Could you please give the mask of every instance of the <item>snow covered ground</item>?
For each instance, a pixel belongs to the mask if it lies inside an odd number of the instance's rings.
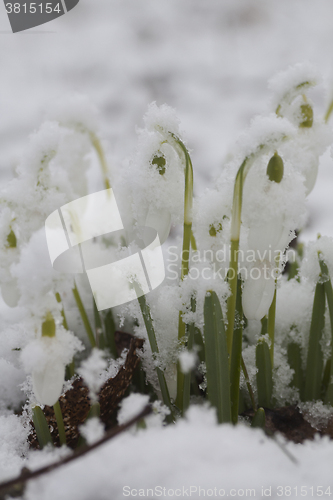
[[[152,100],[176,107],[192,156],[195,172],[195,192],[199,193],[214,182],[238,134],[248,126],[253,115],[271,110],[266,80],[289,65],[307,60],[315,64],[323,76],[323,83],[313,94],[317,112],[323,115],[333,94],[332,26],[333,4],[331,0],[279,0],[112,0],[80,0],[79,5],[68,14],[49,24],[30,31],[13,35],[4,9],[0,9],[0,138],[0,166],[2,183],[11,178],[13,168],[26,143],[28,134],[38,127],[52,102],[62,96],[77,92],[87,95],[100,111],[100,123],[111,166],[115,174],[136,144],[135,129]],[[262,487],[271,498],[318,498],[321,486],[326,499],[333,494],[332,473],[333,443],[323,440],[303,445],[288,444],[287,448],[297,460],[296,465],[270,440],[260,431],[253,431],[243,427],[215,426],[210,413],[193,409],[189,420],[163,430],[152,428],[133,436],[130,432],[117,438],[96,452],[72,465],[29,485],[27,500],[121,499],[131,489],[163,488],[170,489],[200,487],[206,490],[225,490],[225,496],[246,497],[246,489],[255,489],[255,498],[264,498]],[[314,238],[318,232],[332,235],[333,177],[332,159],[328,151],[322,159],[318,182],[308,201],[309,225],[303,234],[304,239]],[[26,449],[24,432],[15,416],[2,416],[0,420],[0,475],[2,479],[17,474],[23,464],[33,467],[44,464],[49,459],[44,452],[24,463],[20,456]],[[191,498],[200,498],[205,494],[192,490]],[[164,497],[155,491],[153,498]]]

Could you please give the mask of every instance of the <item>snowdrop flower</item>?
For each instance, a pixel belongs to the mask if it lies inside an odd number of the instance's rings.
[[[21,354],[21,358],[26,372],[31,373],[34,394],[39,404],[53,406],[57,401],[61,395],[65,377],[65,366],[70,363],[75,353],[83,350],[82,344],[73,334],[62,327],[56,326],[55,321],[51,313],[48,313],[42,325],[42,329],[41,336],[28,344],[23,350]]]
[[[247,318],[259,320],[266,315],[274,297],[276,274],[278,262],[282,253],[290,241],[290,230],[284,225],[284,213],[274,214],[266,220],[262,221],[256,221],[249,227],[248,242],[249,247],[254,253],[255,257],[255,261],[249,271],[249,275],[246,278],[243,291],[242,300],[244,313]],[[271,185],[280,183],[283,177],[284,169],[284,164],[282,159],[276,152],[270,160],[267,167],[267,174],[269,181],[269,185],[266,194],[270,202],[270,189]]]
[[[305,94],[308,89],[316,85],[320,78],[314,67],[308,63],[297,64],[278,74],[271,80],[269,85],[274,94],[274,104],[277,114],[286,118],[297,127],[297,132],[293,141],[287,142],[282,146],[281,150],[286,158],[288,158],[296,169],[303,174],[307,196],[313,189],[317,178],[319,162],[320,157],[332,142],[333,137],[331,128],[326,124],[314,117],[313,106]]]
[[[138,130],[138,145],[136,154],[122,171],[121,185],[116,189],[123,195],[118,197],[122,212],[127,213],[130,205],[132,216],[139,226],[150,226],[157,230],[161,241],[165,241],[170,231],[171,223],[182,223],[184,214],[184,193],[185,187],[183,154],[179,149],[172,135],[179,137],[179,122],[173,109],[165,105],[160,107],[153,103],[149,107],[144,119],[145,128]]]

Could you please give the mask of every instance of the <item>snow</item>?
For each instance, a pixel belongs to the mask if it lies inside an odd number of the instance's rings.
[[[93,402],[97,402],[98,398],[97,395],[100,389],[104,383],[105,379],[102,375],[106,369],[108,365],[107,361],[106,361],[104,352],[94,347],[89,357],[82,362],[78,370],[79,375],[83,378],[84,382],[89,389],[89,397]]]
[[[286,448],[298,462],[294,464],[275,442],[258,429],[254,430],[242,424],[235,428],[230,425],[217,426],[214,411],[194,406],[188,413],[186,421],[179,421],[176,425],[137,431],[134,436],[128,432],[119,436],[83,458],[45,477],[29,483],[26,496],[27,500],[61,499],[66,500],[77,496],[79,484],[79,500],[87,500],[97,495],[98,500],[119,499],[124,498],[126,491],[133,490],[132,495],[139,494],[138,490],[142,490],[141,496],[158,497],[159,488],[166,491],[180,489],[182,494],[177,496],[186,498],[183,489],[189,493],[192,486],[191,498],[197,499],[204,497],[203,493],[199,494],[199,487],[207,491],[215,488],[225,490],[225,495],[243,497],[241,490],[253,489],[252,498],[262,498],[262,489],[272,488],[271,498],[279,498],[279,486],[299,489],[298,496],[294,489],[289,497],[295,499],[299,497],[301,486],[309,488],[321,485],[325,489],[330,485],[331,469],[331,456],[333,449],[333,443],[327,439],[308,442],[304,445],[286,444]],[[155,494],[147,493],[147,489],[156,489]],[[159,496],[168,498],[168,493]],[[317,462],[321,467],[314,467]]]
[[[197,356],[195,352],[186,351],[182,351],[179,356],[179,360],[181,368],[182,373],[187,374],[185,373],[189,373],[195,368],[197,361]]]
[[[104,426],[101,422],[98,417],[94,417],[87,419],[87,421],[81,426],[80,427],[80,433],[84,438],[86,441],[88,445],[90,445],[102,438],[104,433]]]
[[[149,404],[149,396],[135,393],[127,397],[122,400],[118,414],[118,421],[119,425],[125,424],[129,421],[134,418],[141,412],[142,412],[146,405]]]

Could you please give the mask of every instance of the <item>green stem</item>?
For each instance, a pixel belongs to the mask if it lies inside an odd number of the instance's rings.
[[[83,304],[79,293],[76,284],[76,282],[72,291],[78,307],[82,320],[88,336],[92,348],[96,347],[96,342],[93,331],[90,324],[88,317]]]
[[[228,320],[227,329],[227,345],[230,361],[232,348],[235,312],[237,292],[238,266],[239,243],[241,224],[241,217],[243,193],[244,170],[248,160],[247,157],[243,162],[237,173],[235,182],[234,191],[232,212],[231,225],[231,248],[228,281],[231,293],[228,299],[227,322]]]
[[[70,329],[68,327],[68,325],[67,320],[65,314],[64,308],[62,307],[61,313],[63,320],[63,325],[66,330]],[[56,295],[56,299],[58,303],[60,303],[62,302],[60,294],[57,291]]]
[[[228,304],[227,319],[228,323],[227,328],[227,341],[229,356],[231,355],[234,321],[236,302],[237,286],[238,264],[239,243],[241,227],[241,218],[243,198],[243,189],[245,180],[249,170],[253,164],[254,160],[276,145],[272,143],[269,147],[264,144],[258,145],[255,152],[246,157],[237,172],[234,186],[233,203],[231,217],[231,251],[229,267],[229,274],[228,281],[231,293],[228,299]],[[286,139],[286,136],[282,136],[276,140],[276,144]]]
[[[59,435],[60,443],[62,445],[66,445],[66,435],[65,430],[62,413],[59,401],[57,401],[54,405],[53,407],[57,423]]]
[[[182,250],[181,273],[181,281],[189,274],[189,268],[191,241],[194,243],[196,250],[196,245],[192,230],[192,216],[193,194],[193,168],[190,156],[187,149],[183,143],[178,137],[171,133],[170,135],[175,144],[175,149],[178,153],[180,158],[185,160],[185,181],[184,204],[184,220],[183,243]],[[184,376],[178,362],[177,367],[177,393],[176,404],[182,415],[184,410],[183,406],[184,400]],[[186,331],[186,326],[183,321],[181,313],[179,314],[178,331],[178,340],[181,346],[184,342]]]
[[[329,123],[328,122],[333,110],[333,99],[332,99],[326,112],[324,118],[325,123]]]
[[[109,189],[111,188],[110,183],[108,179],[108,169],[104,151],[101,144],[99,139],[98,138],[95,133],[90,131],[89,134],[91,142],[98,156],[102,171],[104,184],[105,185],[105,189]]]
[[[191,242],[191,248],[194,250],[192,251],[197,251],[198,249],[197,250],[197,245],[195,237],[193,233],[193,230],[191,233],[191,239],[190,244]]]
[[[53,447],[53,443],[51,434],[44,414],[42,410],[39,406],[35,406],[32,410],[33,416],[33,423],[35,428],[38,441],[42,450],[45,446],[50,445]]]
[[[150,308],[146,300],[145,294],[138,298],[138,300],[146,328],[151,349],[154,357],[159,356],[159,351],[154,328],[153,321],[151,315]],[[173,421],[173,409],[171,401],[167,384],[165,378],[164,372],[158,367],[156,367],[156,371],[158,379],[162,397],[163,402],[169,409],[171,413],[170,420]],[[138,285],[135,282],[135,285],[138,294],[139,290]]]
[[[270,353],[272,369],[274,366],[274,351],[275,331],[275,327],[276,305],[276,298],[277,294],[276,285],[275,283],[275,288],[273,300],[271,305],[269,309],[268,316],[267,326],[269,338],[270,340]]]

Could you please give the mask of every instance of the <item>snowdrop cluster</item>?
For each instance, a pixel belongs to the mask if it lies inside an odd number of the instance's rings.
[[[96,409],[102,385],[125,367],[126,352],[116,361],[115,330],[119,328],[145,340],[139,352],[141,375],[133,378],[132,387],[147,401],[159,398],[159,415],[171,422],[184,414],[191,402],[208,400],[216,410],[219,422],[237,422],[239,414],[246,409],[309,401],[323,397],[323,403],[333,404],[333,383],[329,375],[324,386],[320,386],[325,368],[333,377],[333,365],[330,315],[333,305],[331,278],[333,274],[333,240],[324,236],[304,249],[296,236],[306,222],[306,200],[315,183],[320,157],[333,141],[332,128],[319,117],[309,96],[310,89],[318,80],[316,73],[309,65],[297,65],[275,77],[269,84],[273,94],[271,114],[254,118],[248,131],[241,135],[227,164],[223,166],[215,185],[198,198],[193,197],[193,172],[190,154],[182,138],[180,123],[174,110],[166,105],[150,104],[139,131],[136,153],[116,171],[109,172],[102,143],[99,139],[95,110],[80,96],[49,111],[49,119],[31,136],[28,148],[17,167],[15,178],[2,189],[0,197],[0,283],[4,309],[8,314],[3,335],[15,330],[15,344],[5,361],[26,373],[32,391],[26,390],[31,408],[54,406],[62,443],[66,442],[58,401],[65,388],[79,376],[88,388],[90,404]],[[83,248],[90,258],[98,256],[101,262],[113,262],[138,252],[139,248],[131,244],[134,231],[149,226],[157,232],[165,255],[166,279],[158,289],[113,310],[98,311],[83,276],[54,270],[49,259],[44,226],[46,218],[61,206],[86,195],[97,185],[90,172],[99,163],[99,176],[106,189],[114,188],[125,230],[122,236],[109,234],[94,239]],[[104,429],[95,418],[83,425],[81,434],[89,443],[101,437]],[[171,226],[183,225],[183,235],[170,237]],[[124,404],[117,420],[124,421]],[[72,220],[73,232],[81,222]],[[309,352],[314,352],[315,362],[309,361]],[[313,326],[317,317],[320,329]]]

